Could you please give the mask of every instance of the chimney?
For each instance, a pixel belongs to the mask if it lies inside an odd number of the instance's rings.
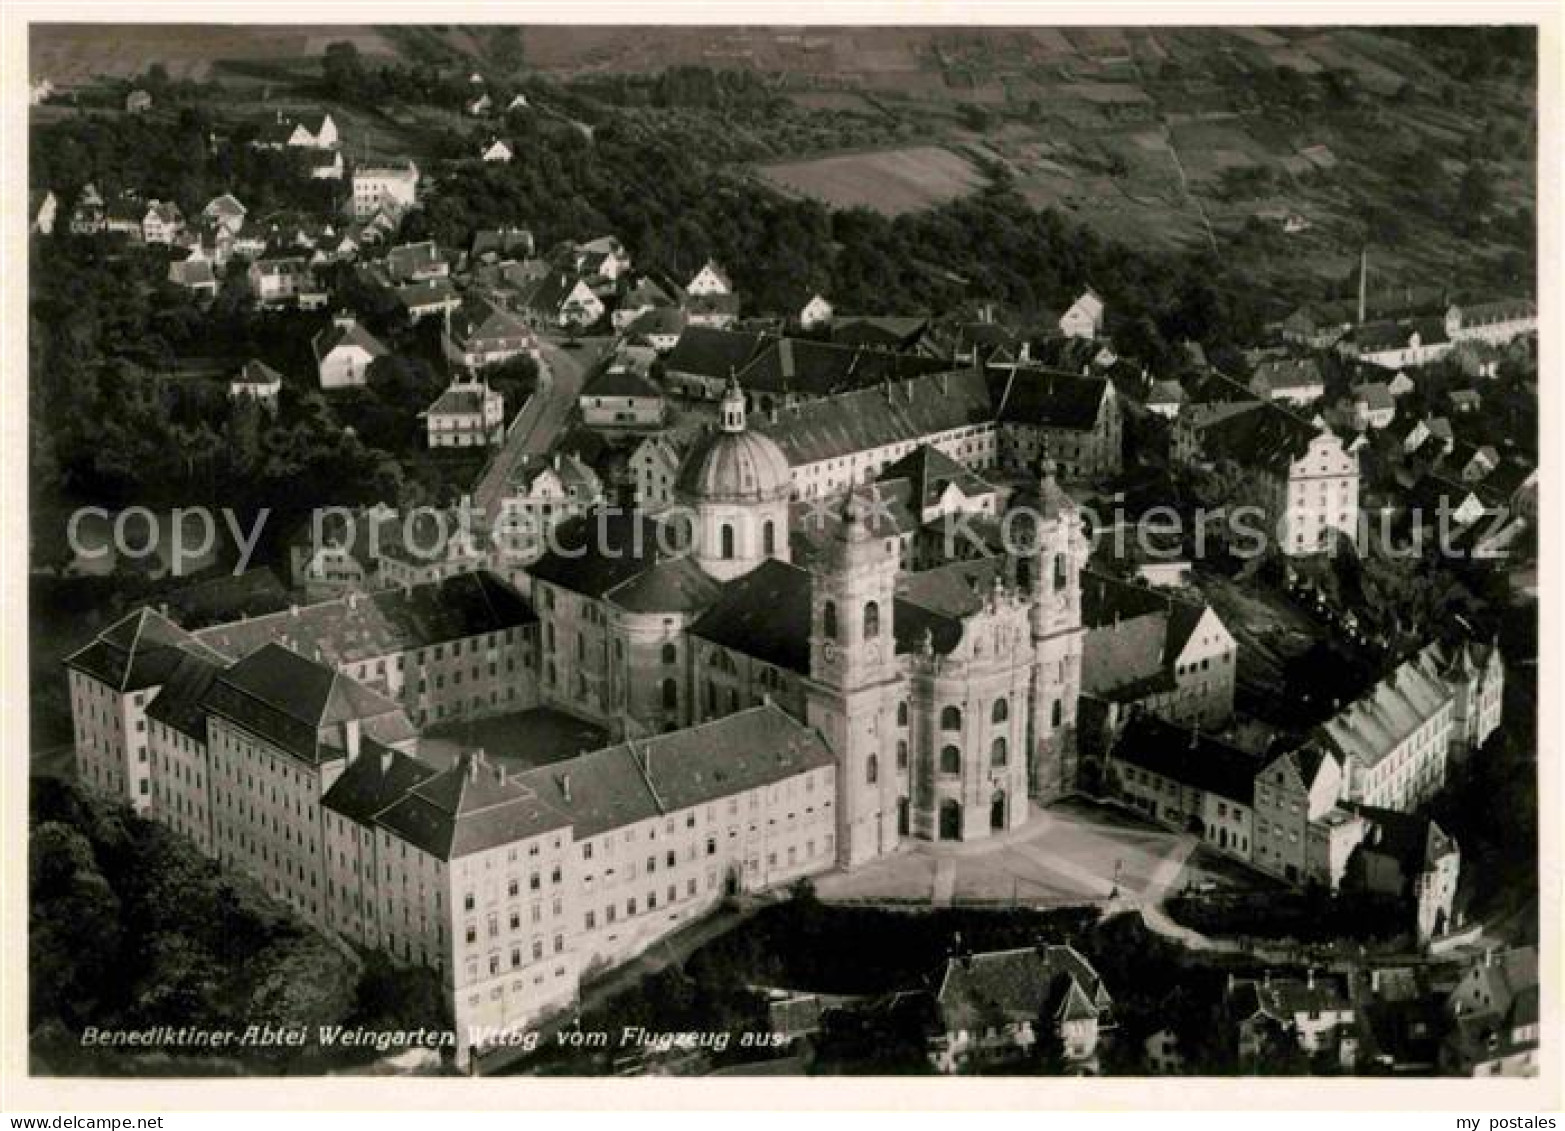
[[[342,726],[343,745],[345,750],[347,763],[351,765],[359,757],[361,746],[361,726],[359,718],[350,718],[343,721]]]
[[[1381,987],[1381,971],[1377,968],[1371,970],[1370,975],[1370,982],[1371,992],[1378,995]]]

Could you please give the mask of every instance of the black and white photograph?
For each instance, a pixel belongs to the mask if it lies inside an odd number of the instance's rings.
[[[26,21],[7,166],[15,428],[16,530],[28,573],[6,615],[17,661],[5,970],[19,998],[13,1051],[31,1085],[311,1077],[501,1083],[521,1103],[540,1077],[594,1078],[600,1097],[638,1077],[1030,1077],[1039,1103],[1125,1078],[1358,1078],[1361,1091],[1492,1077],[1559,1080],[1558,860],[1545,855],[1560,807],[1540,758],[1540,355],[1540,306],[1558,255],[1539,235],[1561,156],[1544,145],[1558,29],[1534,16],[1368,22],[1141,23],[1088,13],[995,23],[834,22],[832,12],[585,23],[586,10],[387,10],[350,6],[289,23],[236,7]]]

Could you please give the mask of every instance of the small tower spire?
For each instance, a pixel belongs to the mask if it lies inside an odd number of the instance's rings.
[[[746,428],[746,410],[744,394],[738,382],[735,369],[731,369],[720,407],[720,427],[722,431],[732,433],[744,432]]]

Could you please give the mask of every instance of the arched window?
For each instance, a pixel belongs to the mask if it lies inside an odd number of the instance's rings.
[[[906,740],[898,740],[896,749],[897,769],[908,769],[909,748]]]
[[[864,637],[868,639],[879,637],[880,623],[878,602],[868,601],[864,609]]]
[[[1065,587],[1066,583],[1066,559],[1064,554],[1057,554],[1054,558],[1054,575],[1053,584],[1056,589]]]
[[[1002,697],[996,700],[993,705],[992,712],[992,721],[995,723],[1002,723],[1008,720],[1009,714],[1009,704],[1007,698]]]
[[[946,706],[941,713],[941,729],[945,731],[960,731],[962,724],[962,713],[960,709],[954,706]]]
[[[674,679],[670,678],[664,680],[662,684],[662,706],[666,709],[675,709],[678,705],[678,688],[677,683]]]
[[[961,772],[961,757],[959,749],[954,745],[947,745],[942,748],[940,755],[939,769],[941,774],[956,775]]]
[[[773,521],[769,519],[764,522],[762,530],[763,536],[763,552],[769,556],[775,554],[775,526]]]
[[[909,720],[909,711],[908,704],[905,702],[898,702],[896,718],[898,727],[907,727]]]
[[[720,557],[725,560],[731,560],[735,555],[734,534],[732,526],[725,523],[720,527]]]
[[[876,784],[878,781],[878,757],[872,753],[867,759],[866,764],[866,780],[867,784]]]
[[[1008,752],[1007,740],[1003,737],[996,737],[993,742],[991,752],[991,766],[1002,767],[1007,764]]]
[[[1053,701],[1051,712],[1051,726],[1058,728],[1062,723],[1062,700],[1057,699]]]
[[[674,664],[677,660],[677,646],[671,642],[667,642],[662,645],[661,652],[661,659],[663,664]]]
[[[828,640],[836,640],[838,631],[837,620],[837,609],[834,601],[826,601],[823,610],[823,633]]]

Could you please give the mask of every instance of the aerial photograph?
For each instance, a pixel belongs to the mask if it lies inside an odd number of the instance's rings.
[[[441,1077],[597,1077],[1352,1077],[1409,1080],[1543,1075],[1559,959],[1540,962],[1559,863],[1541,864],[1538,734],[1540,33],[1536,25],[1087,26],[56,23],[27,27],[25,281],[27,610],[25,908],[8,961],[26,980],[25,1068],[32,1078]]]

